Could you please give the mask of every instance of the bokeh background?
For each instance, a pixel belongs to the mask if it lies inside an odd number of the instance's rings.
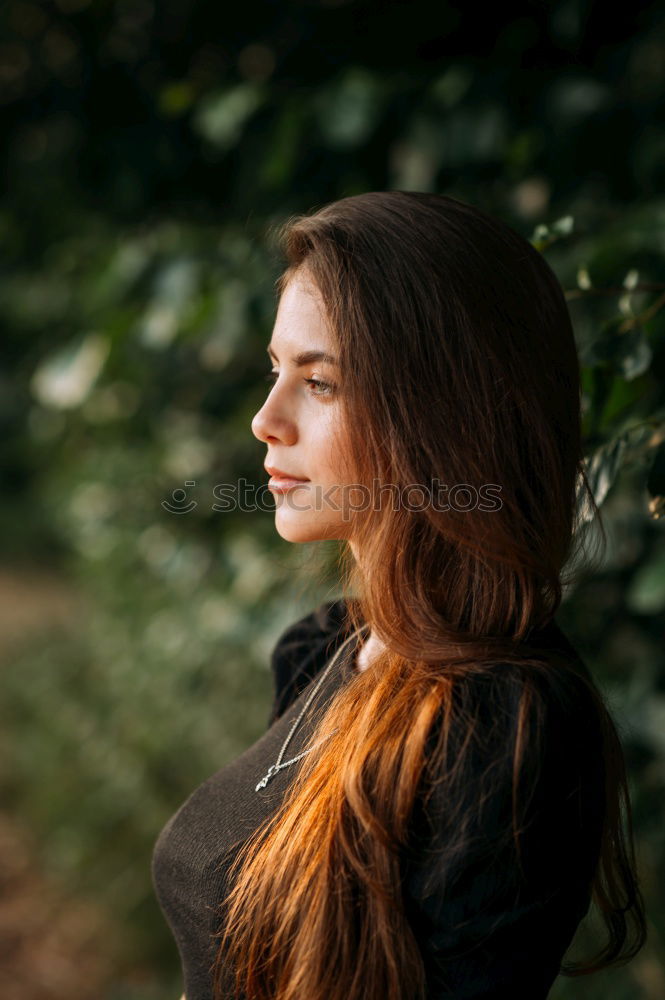
[[[0,7],[1,234],[0,501],[0,995],[6,1000],[176,1000],[182,988],[177,950],[152,893],[149,856],[160,828],[196,785],[255,740],[265,730],[272,694],[269,654],[281,629],[322,600],[337,596],[333,549],[288,545],[275,532],[269,503],[257,511],[215,511],[216,483],[264,484],[264,447],[251,436],[250,420],[263,401],[278,262],[272,234],[281,220],[342,196],[389,188],[436,191],[460,197],[497,214],[538,245],[565,287],[583,363],[585,454],[610,541],[601,562],[567,594],[558,619],[585,657],[614,710],[628,757],[640,870],[649,910],[649,944],[629,966],[579,980],[557,979],[552,1000],[661,1000],[665,995],[665,798],[665,415],[665,18],[662,5],[640,1],[611,7],[591,0],[493,5],[349,0],[223,3],[187,0],[5,0]]]

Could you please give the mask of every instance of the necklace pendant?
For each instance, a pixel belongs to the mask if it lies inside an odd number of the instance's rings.
[[[277,771],[277,767],[273,764],[272,764],[269,769],[265,776],[260,780],[256,786],[255,791],[259,791],[261,788],[265,788],[269,781],[274,775]]]

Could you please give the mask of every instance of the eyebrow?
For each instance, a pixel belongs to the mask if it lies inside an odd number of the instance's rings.
[[[291,363],[296,367],[301,367],[308,364],[319,361],[339,366],[339,361],[333,356],[321,350],[309,350],[298,353],[291,358]],[[272,360],[277,361],[277,356],[269,344],[266,349]]]

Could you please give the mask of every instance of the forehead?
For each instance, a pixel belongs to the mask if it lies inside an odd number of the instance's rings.
[[[330,345],[330,332],[328,326],[325,307],[317,286],[305,273],[297,272],[289,280],[280,298],[274,328],[272,340],[274,344],[277,337],[287,342],[295,342],[304,336],[309,340],[313,335],[323,344]]]

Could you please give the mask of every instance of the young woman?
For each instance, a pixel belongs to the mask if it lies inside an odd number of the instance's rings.
[[[274,649],[275,701],[266,734],[192,793],[159,836],[153,860],[154,887],[181,951],[186,1000],[516,1000],[544,1000],[559,971],[577,975],[630,959],[645,943],[645,915],[635,867],[628,789],[620,740],[602,695],[553,618],[582,549],[577,515],[580,496],[595,506],[583,470],[578,359],[565,298],[552,270],[527,240],[493,217],[452,197],[393,191],[351,196],[287,224],[282,235],[287,259],[270,346],[272,387],[251,428],[265,446],[277,531],[287,541],[341,540],[344,597],[325,603],[286,629]],[[607,928],[607,942],[584,965],[561,965],[564,954],[592,901]]]

